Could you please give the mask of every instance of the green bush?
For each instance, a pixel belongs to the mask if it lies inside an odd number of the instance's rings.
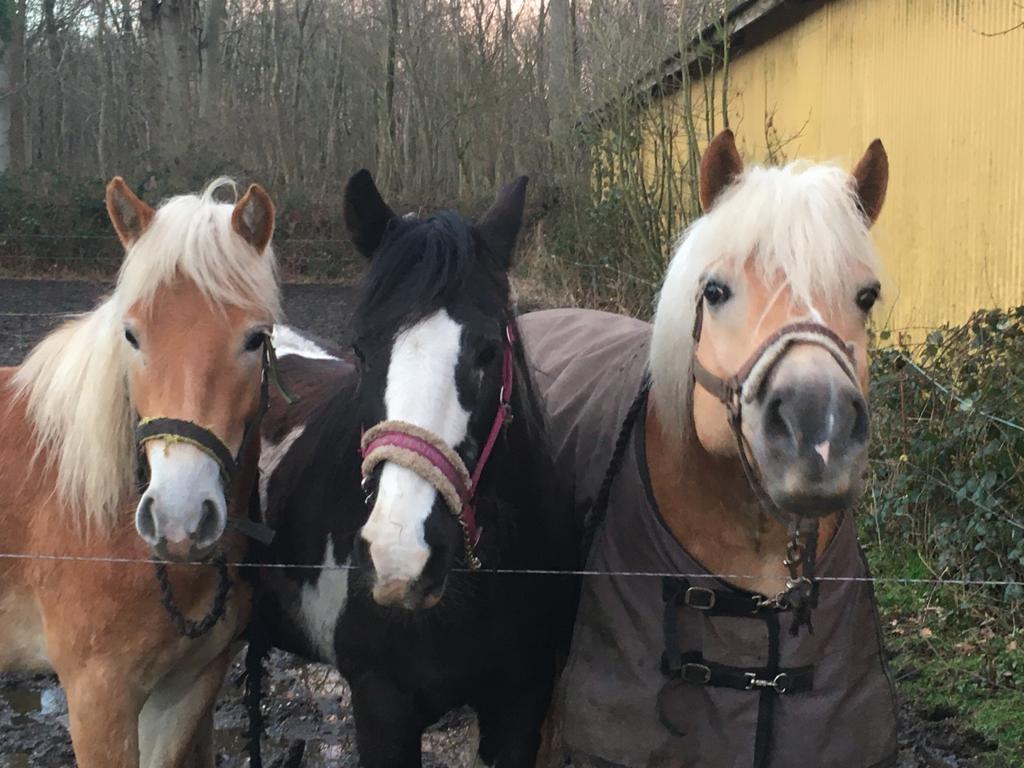
[[[871,498],[880,534],[912,545],[936,575],[958,579],[1016,581],[1024,579],[1024,415],[1024,306],[1007,311],[978,311],[963,326],[946,326],[932,331],[923,342],[914,345],[905,337],[893,341],[883,332],[872,365],[871,403],[874,410],[873,463]],[[1000,597],[1013,602],[1015,612],[1024,610],[1024,592],[1018,584],[1000,588]]]

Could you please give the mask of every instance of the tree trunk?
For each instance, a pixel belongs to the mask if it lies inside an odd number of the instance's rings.
[[[30,137],[26,120],[26,50],[25,43],[27,0],[17,0],[11,31],[9,55],[9,110],[10,120],[8,138],[10,154],[10,168],[15,171],[24,169],[29,165],[30,147]]]
[[[223,64],[221,38],[227,16],[226,9],[226,0],[207,0],[206,12],[204,21],[202,46],[203,60],[200,100],[200,116],[207,131],[214,127],[209,124],[216,114],[222,90],[223,74]]]
[[[387,54],[385,72],[385,103],[387,136],[384,156],[389,159],[390,171],[393,176],[397,176],[397,125],[394,102],[395,92],[395,80],[399,18],[398,13],[398,0],[388,0]]]
[[[0,36],[0,172],[8,170],[22,170],[26,159],[24,138],[24,60],[25,0],[21,0],[14,7],[8,36]]]
[[[64,157],[63,147],[67,137],[64,124],[64,88],[62,72],[62,52],[55,15],[55,0],[43,0],[42,6],[43,14],[43,28],[50,65],[48,94],[49,102],[48,108],[44,110],[44,130],[49,129],[49,138],[48,147],[50,155],[48,159],[50,165],[55,168],[60,166]]]
[[[97,17],[97,43],[100,74],[100,92],[98,110],[96,147],[98,163],[101,176],[105,178],[109,174],[106,148],[108,144],[107,139],[108,106],[110,91],[110,68],[106,40],[106,0],[94,0],[94,7]]]
[[[189,42],[192,11],[191,0],[143,0],[140,20],[150,44],[150,54],[154,71],[150,87],[157,86],[151,102],[154,106],[150,119],[158,121],[151,135],[158,161],[178,182],[188,173],[185,165],[191,145],[191,102],[189,88],[189,79],[191,46]]]
[[[548,7],[549,26],[548,35],[548,104],[550,132],[551,140],[556,153],[561,151],[567,142],[570,125],[571,73],[573,65],[573,37],[570,0],[550,0]]]
[[[7,171],[11,164],[10,136],[11,124],[10,96],[13,90],[10,84],[10,51],[11,47],[8,41],[0,39],[2,55],[0,55],[0,173]]]

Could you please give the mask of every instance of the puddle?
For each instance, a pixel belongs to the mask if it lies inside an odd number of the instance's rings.
[[[6,692],[2,695],[6,705],[13,713],[11,720],[11,727],[27,725],[32,722],[32,715],[42,711],[41,692],[35,691],[14,689]]]

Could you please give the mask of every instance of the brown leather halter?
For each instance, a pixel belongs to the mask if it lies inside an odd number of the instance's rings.
[[[813,344],[826,350],[855,385],[859,388],[852,346],[827,327],[819,323],[807,321],[788,324],[776,330],[758,346],[734,375],[724,378],[710,372],[697,358],[696,347],[702,333],[704,300],[701,295],[697,301],[693,332],[694,346],[692,361],[694,381],[725,405],[729,424],[736,442],[741,465],[749,485],[763,508],[787,528],[790,537],[784,562],[789,572],[785,590],[765,603],[781,608],[790,607],[794,608],[794,621],[790,632],[795,635],[804,623],[812,633],[811,612],[817,603],[818,585],[815,579],[815,563],[819,532],[819,518],[795,515],[778,507],[765,488],[742,427],[743,406],[763,396],[765,385],[772,372],[795,344]]]

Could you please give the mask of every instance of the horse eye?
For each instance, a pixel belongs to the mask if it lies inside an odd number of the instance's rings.
[[[266,334],[262,331],[258,331],[250,334],[247,338],[245,344],[245,351],[252,352],[259,350],[265,342],[266,338]]]
[[[879,286],[872,286],[861,290],[857,293],[856,300],[856,304],[862,312],[867,313],[871,310],[879,297],[880,291]]]
[[[732,295],[731,291],[727,285],[715,280],[710,280],[704,284],[703,293],[703,298],[712,308],[726,302]]]
[[[139,344],[137,339],[131,330],[125,327],[124,336],[126,341],[130,344],[133,349],[139,349]]]
[[[358,344],[353,344],[352,349],[357,359],[361,364],[365,364],[365,356],[362,350]]]
[[[496,357],[496,348],[492,345],[488,345],[479,352],[476,363],[478,367],[485,367],[491,363]]]

